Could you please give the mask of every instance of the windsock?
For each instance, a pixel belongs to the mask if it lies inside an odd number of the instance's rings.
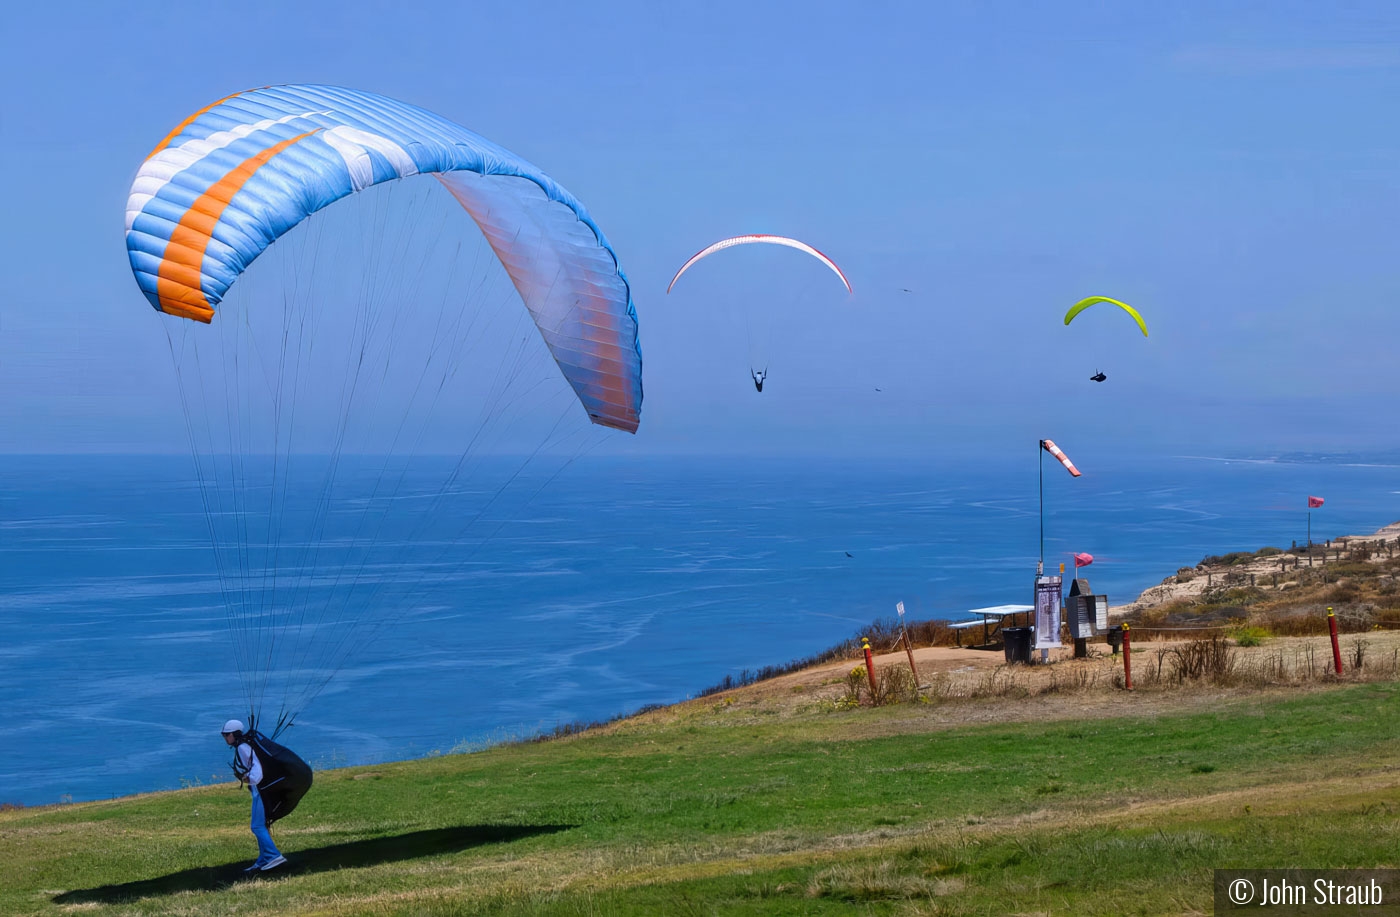
[[[1046,439],[1041,439],[1040,445],[1060,462],[1072,476],[1076,477],[1081,476],[1081,473],[1053,441]]]

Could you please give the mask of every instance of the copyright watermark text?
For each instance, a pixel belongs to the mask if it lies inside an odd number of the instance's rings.
[[[1217,869],[1214,874],[1214,909],[1216,914],[1266,913],[1273,917],[1319,917],[1336,914],[1400,917],[1400,869]]]

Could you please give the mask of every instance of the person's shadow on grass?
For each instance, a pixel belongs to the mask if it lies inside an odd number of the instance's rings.
[[[371,866],[383,863],[455,852],[482,845],[508,842],[571,829],[570,825],[480,825],[432,829],[301,850],[287,850],[288,863],[272,871],[244,874],[247,861],[185,870],[156,878],[64,892],[53,897],[54,903],[67,904],[97,902],[110,903],[190,891],[217,890],[236,882],[305,874],[337,869]]]

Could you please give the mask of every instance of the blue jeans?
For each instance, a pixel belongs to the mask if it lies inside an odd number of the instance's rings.
[[[256,786],[251,786],[252,805],[251,810],[251,831],[257,840],[259,849],[258,863],[266,863],[281,855],[274,843],[265,822],[264,806]]]

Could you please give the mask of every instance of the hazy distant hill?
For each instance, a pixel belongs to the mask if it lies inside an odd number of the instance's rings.
[[[1372,452],[1361,451],[1357,452],[1290,452],[1280,453],[1270,456],[1254,456],[1283,463],[1308,464],[1337,464],[1400,465],[1400,450],[1385,450]]]

